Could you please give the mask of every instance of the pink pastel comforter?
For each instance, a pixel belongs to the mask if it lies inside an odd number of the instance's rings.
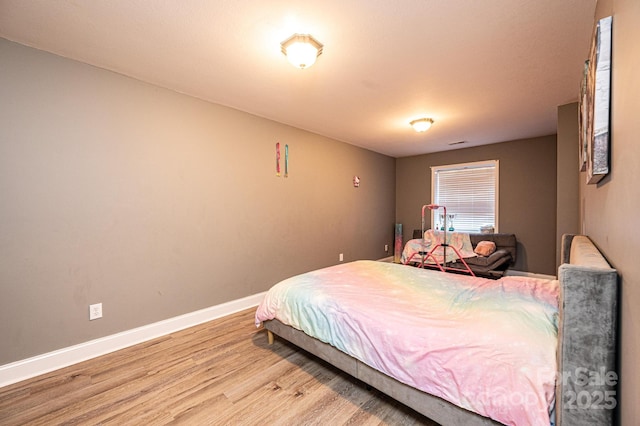
[[[402,382],[472,411],[509,425],[550,425],[549,413],[553,405],[556,368],[558,281],[518,277],[505,277],[493,280],[452,274],[389,263],[369,261],[357,261],[311,272],[287,279],[274,286],[267,294],[256,311],[256,324],[275,318],[337,348],[376,369]]]

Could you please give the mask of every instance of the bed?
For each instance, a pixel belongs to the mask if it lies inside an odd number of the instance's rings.
[[[564,425],[593,423],[606,424],[612,419],[613,407],[595,407],[591,400],[599,392],[615,393],[615,384],[585,383],[583,372],[614,371],[616,274],[586,237],[564,236],[562,257],[567,263],[559,268],[559,281],[522,277],[506,277],[496,280],[451,274],[383,262],[358,261],[314,271],[284,280],[270,290],[256,312],[256,325],[264,324],[271,342],[275,334],[310,352],[441,424],[452,425],[488,424],[547,425],[554,422]],[[586,391],[591,401],[586,403]]]

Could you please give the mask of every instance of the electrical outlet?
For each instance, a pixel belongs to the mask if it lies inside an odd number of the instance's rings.
[[[97,303],[99,304],[95,304],[89,305],[89,319],[92,320],[102,318],[103,314],[102,309],[102,303]]]
[[[344,257],[343,253],[340,253],[339,256],[339,260],[341,263],[344,259]]]
[[[387,252],[388,252],[389,247],[388,244],[385,244],[384,247],[384,251]]]

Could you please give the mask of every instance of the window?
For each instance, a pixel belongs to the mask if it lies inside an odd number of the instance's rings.
[[[497,160],[432,167],[432,203],[446,207],[448,215],[454,215],[452,220],[447,219],[447,228],[453,226],[456,231],[467,232],[480,232],[481,226],[490,225],[498,232],[498,179],[499,173]],[[442,226],[442,209],[434,211],[431,224],[433,229]]]

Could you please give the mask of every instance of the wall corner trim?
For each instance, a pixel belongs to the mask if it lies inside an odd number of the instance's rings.
[[[2,387],[68,366],[109,353],[165,335],[244,310],[258,305],[267,292],[257,294],[224,303],[136,328],[39,355],[0,366],[0,387]]]

